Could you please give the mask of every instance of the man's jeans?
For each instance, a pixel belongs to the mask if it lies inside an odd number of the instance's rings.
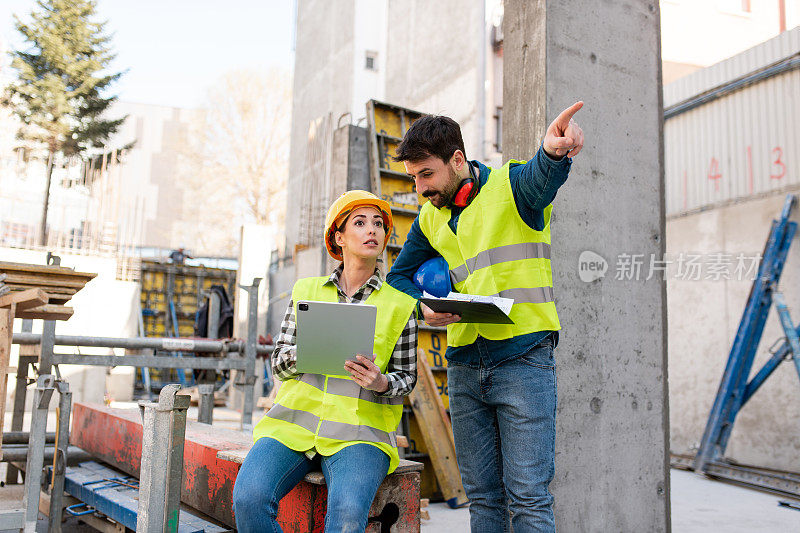
[[[474,533],[509,532],[509,512],[515,533],[555,531],[552,507],[553,498],[547,487],[554,477],[556,391],[556,381],[552,342],[547,340],[522,356],[508,360],[492,368],[474,368],[450,363],[447,370],[451,414],[458,463],[466,495],[470,500],[471,529]],[[479,351],[483,345],[479,337],[477,344]]]
[[[389,457],[377,447],[364,443],[351,445],[328,457],[318,455],[311,460],[303,453],[292,450],[276,440],[266,437],[256,441],[246,457],[238,473],[233,492],[234,508],[237,529],[240,533],[249,532],[281,532],[276,519],[280,500],[311,471],[321,468],[328,487],[327,511],[325,521],[325,532],[354,532],[363,533],[367,524],[369,510],[378,488],[386,475],[389,465]]]

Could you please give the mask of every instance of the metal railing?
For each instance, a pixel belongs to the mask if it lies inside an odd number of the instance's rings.
[[[255,364],[257,355],[265,356],[272,352],[273,345],[257,345],[257,296],[261,278],[255,278],[251,286],[239,286],[248,293],[248,313],[246,338],[242,340],[217,340],[186,338],[165,338],[143,337],[121,338],[84,336],[55,335],[55,322],[45,321],[42,334],[19,332],[13,334],[12,343],[20,345],[39,345],[38,361],[40,374],[50,373],[53,365],[69,364],[113,367],[120,366],[208,370],[236,370],[237,375],[233,385],[242,388],[244,399],[242,407],[242,427],[246,428],[252,426],[252,414],[254,406]],[[136,354],[120,355],[93,355],[58,353],[54,349],[58,346],[117,348],[131,350],[154,350],[152,355]],[[213,407],[213,390],[209,391],[204,388],[200,397],[200,411],[204,413],[204,422],[210,423],[210,412]],[[208,354],[208,357],[177,357],[170,355],[155,355],[160,351],[185,353],[190,352]],[[26,380],[17,379],[17,395],[25,396]],[[27,365],[34,361],[20,359],[19,371],[27,376]],[[15,401],[14,417],[22,416],[22,412],[17,413],[17,406]],[[271,389],[272,383],[270,378],[265,386]]]

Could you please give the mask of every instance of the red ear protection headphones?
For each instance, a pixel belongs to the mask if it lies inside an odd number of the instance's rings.
[[[476,195],[479,189],[478,185],[478,181],[473,174],[474,171],[471,164],[467,163],[469,166],[470,176],[462,180],[459,186],[459,188],[452,201],[453,205],[464,208],[469,205]]]

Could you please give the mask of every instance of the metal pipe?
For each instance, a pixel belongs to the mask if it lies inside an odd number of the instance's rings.
[[[248,294],[247,340],[245,344],[245,358],[246,364],[242,377],[235,384],[241,387],[243,394],[243,402],[241,423],[244,430],[252,427],[252,415],[254,400],[254,386],[256,381],[255,372],[255,363],[257,352],[258,304],[258,288],[262,278],[256,277],[250,286],[240,285]]]
[[[742,395],[742,407],[746,404],[752,396],[773,372],[777,369],[781,362],[785,359],[786,355],[789,351],[789,347],[787,343],[783,343],[785,344],[770,358],[747,384]]]
[[[17,445],[7,446],[3,445],[3,457],[0,462],[13,463],[26,463],[28,455],[28,446],[21,446]],[[69,446],[67,454],[68,465],[75,465],[79,463],[92,460],[96,460],[93,456],[80,448],[75,446]],[[44,463],[52,463],[55,451],[55,447],[46,447],[44,450]]]
[[[714,88],[675,104],[664,109],[664,119],[666,120],[729,94],[737,90],[761,81],[795,69],[800,68],[800,57],[796,54],[777,63],[756,71]]]
[[[26,466],[25,489],[23,500],[23,506],[25,513],[24,533],[35,533],[38,518],[41,484],[41,479],[44,462],[45,440],[48,407],[54,391],[55,375],[43,374],[38,377],[32,408],[31,427],[28,447],[25,451]],[[4,452],[2,460],[6,460],[8,454]]]
[[[248,363],[244,358],[238,357],[219,358],[205,357],[142,356],[138,355],[113,356],[93,355],[59,354],[54,354],[52,360],[54,364],[70,364],[113,367],[120,366],[148,367],[153,368],[186,368],[220,370],[233,369],[246,369]]]
[[[61,380],[56,383],[59,394],[59,403],[57,411],[57,436],[54,456],[51,460],[53,465],[50,486],[50,505],[48,517],[48,533],[61,533],[61,526],[64,494],[65,474],[69,452],[69,426],[72,401],[72,394],[66,381]]]
[[[10,445],[20,444],[27,445],[29,441],[29,432],[21,431],[13,431],[9,432],[3,432],[2,441],[3,446]],[[51,444],[55,442],[56,433],[52,432],[53,433],[46,433],[46,443]]]
[[[149,349],[171,351],[194,352],[237,352],[241,353],[245,351],[245,342],[240,340],[224,341],[201,339],[171,338],[143,337],[120,338],[106,337],[55,335],[54,344],[61,346],[98,347],[113,348],[122,348],[134,350]],[[12,343],[20,345],[34,345],[41,343],[41,334],[18,332],[13,334]],[[257,354],[270,354],[274,348],[272,345],[257,345]]]
[[[209,296],[208,316],[207,323],[207,332],[206,336],[211,339],[215,339],[219,338],[220,311],[221,307],[220,296],[214,291],[212,291]]]

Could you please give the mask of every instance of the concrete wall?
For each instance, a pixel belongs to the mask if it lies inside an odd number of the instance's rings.
[[[754,257],[762,252],[772,220],[778,217],[786,195],[776,194],[769,197],[740,202],[732,205],[672,219],[667,224],[667,258],[677,262],[681,254],[699,254],[705,264],[698,281],[678,273],[676,263],[672,264],[668,279],[671,450],[680,453],[694,453],[699,445],[712,403],[715,397],[752,283],[752,270],[749,276],[737,275],[738,256],[742,253],[745,273]],[[792,421],[800,420],[800,389],[797,373],[791,362],[785,361],[739,413],[725,456],[746,464],[793,471],[797,471],[800,454],[800,426]],[[800,237],[796,235],[789,252],[780,284],[796,324],[800,319]],[[773,306],[757,353],[751,376],[770,358],[768,350],[775,340],[784,336]],[[708,263],[729,264],[723,276],[708,275]],[[792,220],[799,221],[798,208],[795,207]]]
[[[800,155],[796,149],[800,144],[800,107],[797,97],[800,92],[800,70],[795,68],[748,85],[696,107],[670,116],[665,123],[666,212],[668,216],[682,214],[760,195],[769,196],[780,191],[800,188]],[[785,64],[797,55],[800,45],[800,26],[715,65],[698,71],[664,87],[665,108],[670,110],[756,72],[761,72],[775,64]]]
[[[752,283],[755,257],[761,253],[772,221],[779,213],[787,192],[798,193],[797,153],[786,148],[797,144],[800,109],[793,98],[800,86],[800,72],[794,70],[763,80],[666,120],[665,145],[667,201],[667,259],[672,261],[668,274],[670,393],[671,405],[671,451],[678,453],[694,453],[698,447]],[[786,363],[775,372],[739,414],[725,454],[739,462],[798,472],[797,460],[800,449],[800,427],[788,422],[800,415],[800,391],[795,370]],[[664,87],[665,105],[674,105],[793,56],[800,45],[800,29],[795,28],[726,60],[696,72]],[[780,284],[790,306],[800,300],[799,255],[796,236]],[[773,308],[753,368],[753,375],[769,356],[767,349],[783,334]],[[708,168],[712,158],[718,162],[718,183],[712,185]],[[685,265],[692,257],[703,266],[696,276]],[[677,265],[684,261],[683,273]]]
[[[464,2],[457,0],[430,2],[422,0],[390,0],[387,51],[389,57],[386,80],[386,102],[427,113],[447,115],[460,123],[468,158],[480,158],[478,149],[481,145],[477,121],[479,106],[476,95],[479,80],[482,87],[484,78],[478,71],[481,29],[484,23],[481,2]]]
[[[301,204],[301,173],[305,163],[309,122],[330,112],[336,122],[342,114],[351,112],[353,85],[354,22],[354,0],[331,2],[323,0],[299,0],[297,6],[297,24],[290,153],[286,221],[286,247],[290,252],[298,240],[298,225],[292,220],[299,213]]]
[[[615,259],[625,252],[662,256],[664,238],[661,94],[658,5],[650,2],[588,3],[575,0],[508,0],[505,5],[503,158],[528,158],[533,154],[547,125],[559,112],[580,98],[586,106],[575,118],[586,133],[586,147],[575,159],[570,176],[554,203],[552,230],[552,256],[556,301],[563,329],[556,353],[559,397],[554,490],[557,526],[563,531],[669,531],[669,484],[667,454],[668,420],[666,359],[666,306],[664,281],[616,279]],[[578,275],[582,252],[592,251],[609,265],[605,276],[584,283]]]

